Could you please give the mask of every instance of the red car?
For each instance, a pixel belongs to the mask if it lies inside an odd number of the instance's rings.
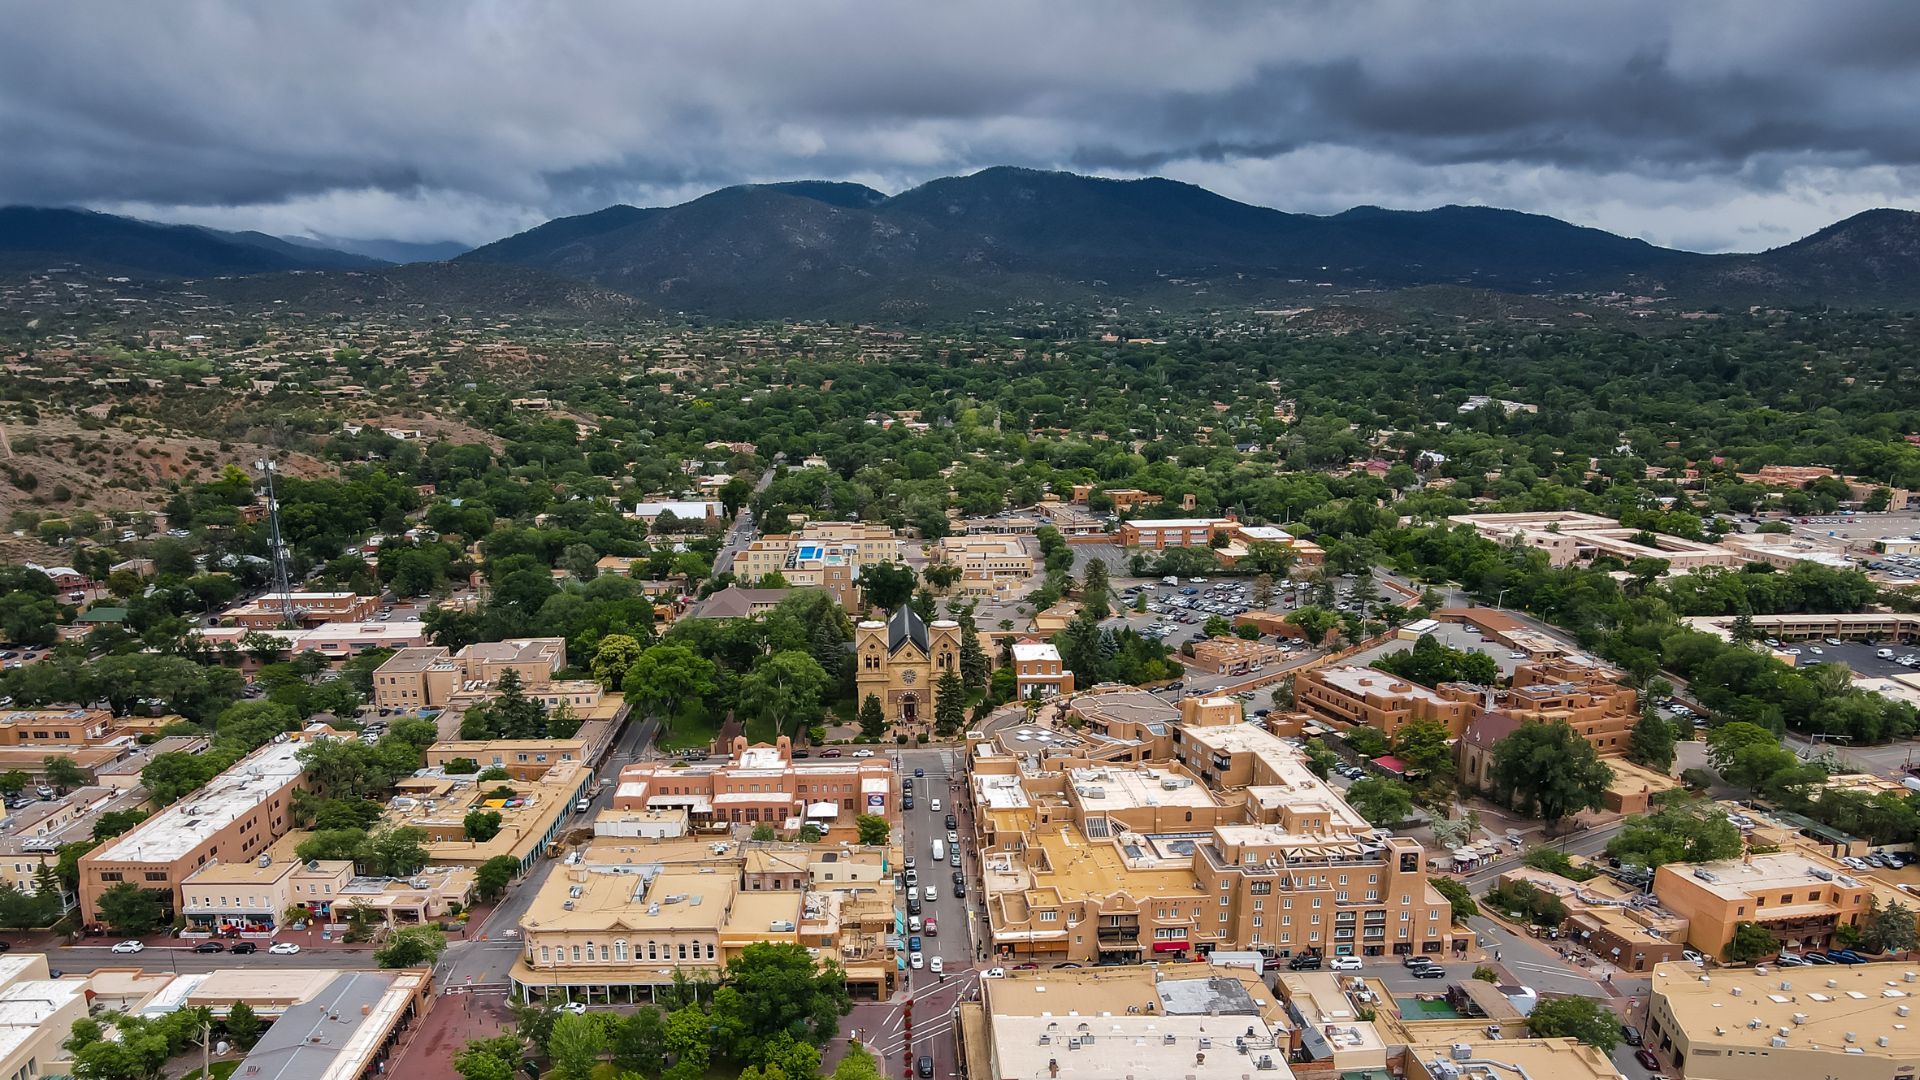
[[[821,757],[826,758],[839,758],[843,756],[843,751],[838,748],[830,748],[821,752]]]
[[[1642,1065],[1650,1071],[1657,1071],[1659,1067],[1658,1059],[1650,1049],[1643,1048],[1636,1051],[1634,1057]]]

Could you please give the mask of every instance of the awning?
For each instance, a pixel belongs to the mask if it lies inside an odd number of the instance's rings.
[[[996,941],[1026,941],[1049,940],[1063,940],[1067,935],[1066,930],[1054,930],[1050,931],[1040,930],[1008,930],[1004,931],[996,931],[994,935]]]
[[[806,812],[806,817],[813,819],[831,820],[839,816],[840,808],[836,802],[817,802],[808,805]]]
[[[1155,953],[1177,951],[1184,951],[1189,948],[1189,943],[1185,939],[1175,941],[1156,941],[1152,946]]]

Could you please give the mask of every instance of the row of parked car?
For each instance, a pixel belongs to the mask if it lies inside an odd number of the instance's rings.
[[[1783,949],[1773,962],[1778,966],[1786,967],[1809,966],[1848,965],[1864,964],[1870,962],[1868,958],[1850,949],[1838,949],[1823,951],[1808,951],[1802,954]]]

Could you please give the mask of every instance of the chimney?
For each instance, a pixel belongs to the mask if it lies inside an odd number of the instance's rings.
[[[1057,1078],[1059,1074],[1059,1067],[1057,1059],[1050,1059],[1048,1063],[1048,1070],[1050,1078]]]

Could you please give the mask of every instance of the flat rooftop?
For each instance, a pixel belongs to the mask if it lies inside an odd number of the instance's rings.
[[[426,974],[412,971],[384,972],[353,971],[338,974],[318,996],[287,1009],[252,1049],[237,1072],[253,1080],[351,1080],[362,1075]]]
[[[1161,766],[1116,766],[1068,769],[1067,774],[1069,784],[1083,807],[1090,811],[1112,811],[1143,807],[1178,806],[1211,808],[1218,804],[1207,788],[1182,770]]]
[[[1288,1080],[1284,1030],[1272,1025],[1274,999],[1263,987],[1220,975],[1155,982],[1152,967],[1128,967],[1077,971],[1017,972],[981,985],[991,1030],[992,1052],[1002,1076],[1047,1077],[1057,1065],[1057,1076],[1074,1080],[1121,1080],[1125,1077],[1186,1077],[1195,1080],[1238,1080],[1249,1074]],[[1235,1051],[1233,1040],[1249,1030],[1263,1043],[1279,1034],[1279,1049],[1253,1050],[1252,1059],[1269,1058],[1274,1067],[1254,1073],[1253,1061]]]
[[[205,787],[152,816],[88,856],[91,862],[171,863],[187,855],[195,846],[256,808],[269,795],[301,776],[303,769],[296,753],[307,744],[303,741],[290,740],[268,744],[213,778]]]
[[[1096,688],[1093,692],[1076,696],[1070,704],[1071,710],[1087,718],[1143,723],[1168,723],[1178,720],[1180,711],[1159,697],[1146,691],[1132,688],[1109,690]]]
[[[732,866],[704,874],[700,868],[673,867],[649,873],[649,867],[635,866],[635,872],[565,869],[549,876],[523,918],[524,927],[536,931],[570,930],[595,931],[619,928],[632,932],[647,930],[697,929],[717,932],[725,922],[738,891]]]
[[[1707,979],[1692,962],[1656,965],[1651,979],[1653,993],[1664,996],[1672,1015],[1694,1045],[1729,1045],[1772,1050],[1774,1037],[1784,1037],[1788,1049],[1857,1053],[1878,1057],[1910,1060],[1920,1053],[1920,1026],[1898,1014],[1898,1007],[1920,1005],[1920,964],[1885,963],[1817,968],[1814,975],[1802,975],[1803,969],[1771,969],[1763,976],[1749,969],[1715,968]]]
[[[1316,677],[1327,685],[1356,697],[1385,696],[1425,700],[1437,703],[1446,703],[1447,699],[1427,687],[1374,668],[1354,665],[1337,665],[1319,669]]]
[[[1794,851],[1783,851],[1778,853],[1755,855],[1749,860],[1733,859],[1703,864],[1669,864],[1667,868],[1714,895],[1729,900],[1741,899],[1758,890],[1776,890],[1798,888],[1819,888],[1830,882],[1813,874],[1816,870],[1832,876],[1831,883],[1844,888],[1859,887],[1862,883],[1849,875],[1844,868],[1830,861]]]

